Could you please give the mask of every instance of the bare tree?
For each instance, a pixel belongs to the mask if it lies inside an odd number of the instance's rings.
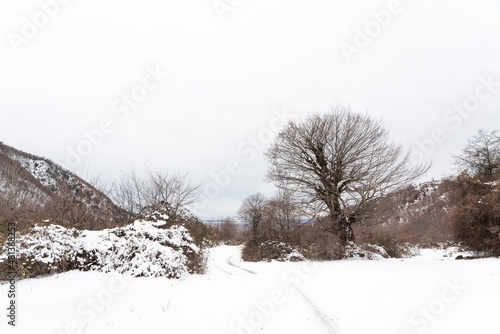
[[[258,236],[264,220],[264,212],[267,202],[268,202],[264,195],[258,193],[250,196],[245,199],[242,204],[238,211],[238,217],[245,223],[251,227],[252,232],[254,236]]]
[[[129,219],[132,219],[137,214],[143,214],[156,211],[168,210],[174,219],[181,208],[185,208],[187,205],[197,202],[199,195],[199,185],[193,184],[187,174],[163,172],[149,169],[146,169],[146,177],[141,177],[133,170],[116,185],[113,196],[114,200],[124,209],[131,213]]]
[[[352,226],[363,214],[368,204],[395,188],[407,185],[425,173],[431,167],[423,164],[415,165],[411,164],[410,152],[405,152],[402,146],[391,143],[388,137],[388,131],[382,126],[381,122],[364,115],[353,113],[349,107],[338,106],[326,114],[315,114],[300,122],[291,121],[279,134],[274,144],[266,153],[270,166],[267,179],[277,183],[277,187],[293,188],[301,199],[301,203],[318,216],[329,216],[328,223],[325,229],[338,235],[343,242],[354,241]]]
[[[241,240],[240,233],[238,226],[234,218],[229,216],[230,217],[221,218],[219,222],[216,227],[217,235],[217,239],[224,242],[237,244]]]
[[[113,201],[121,208],[125,211],[125,218],[128,223],[132,222],[146,205],[145,204],[145,193],[147,188],[146,180],[138,176],[134,170],[132,170],[127,174],[121,178],[119,182],[115,184],[112,194]]]
[[[294,197],[292,192],[288,189],[284,188],[279,188],[278,193],[275,197],[269,200],[266,204],[264,214],[265,212],[265,226],[274,234],[278,236],[282,240],[289,242],[290,240],[292,231],[300,222],[302,217],[300,208]]]
[[[500,163],[500,135],[498,130],[489,132],[488,130],[481,129],[467,144],[461,155],[455,156],[453,158],[455,163],[462,172],[469,171],[476,175],[484,176],[489,179],[493,178],[494,174],[498,171]]]
[[[171,214],[175,217],[180,209],[196,202],[199,198],[199,185],[193,184],[189,178],[187,173],[172,173],[148,170],[147,172],[149,179],[146,201],[154,210],[159,209],[164,209],[168,206]]]

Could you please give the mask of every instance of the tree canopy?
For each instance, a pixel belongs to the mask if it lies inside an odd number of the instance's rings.
[[[395,188],[408,185],[427,171],[430,166],[422,164],[413,165],[409,151],[405,151],[402,146],[389,141],[389,134],[379,121],[368,116],[352,112],[349,107],[338,106],[325,114],[313,114],[303,121],[291,121],[279,134],[275,142],[266,154],[269,162],[268,180],[276,183],[278,187],[292,189],[308,209],[318,215],[328,216],[329,222],[325,228],[339,235],[344,242],[355,240],[351,225],[359,219],[368,204]]]

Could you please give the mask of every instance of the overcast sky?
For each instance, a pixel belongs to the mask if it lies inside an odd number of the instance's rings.
[[[163,170],[190,172],[194,180],[201,183],[207,201],[194,210],[204,219],[234,214],[245,197],[258,191],[271,196],[275,189],[263,181],[267,167],[263,154],[280,127],[289,119],[301,119],[313,112],[326,112],[337,103],[350,104],[352,109],[381,118],[394,140],[414,149],[417,157],[433,160],[433,167],[423,181],[452,173],[452,155],[460,153],[467,141],[479,128],[500,129],[500,0],[343,1],[207,0],[172,1],[88,0],[2,0],[0,6],[0,141],[27,152],[47,157],[68,168],[75,168],[83,174],[99,174],[105,179],[117,179],[133,167],[139,170],[146,166]]]

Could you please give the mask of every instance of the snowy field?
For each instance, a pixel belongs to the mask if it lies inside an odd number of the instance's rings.
[[[192,276],[182,280],[171,280],[160,278],[125,278],[114,273],[72,272],[44,278],[25,280],[17,284],[18,297],[17,328],[8,327],[6,315],[1,318],[0,333],[52,334],[63,333],[103,334],[108,333],[130,334],[145,333],[343,333],[401,333],[500,333],[500,259],[468,260],[458,261],[441,251],[423,250],[421,256],[408,259],[370,260],[350,260],[316,263],[303,262],[289,263],[249,263],[240,261],[240,247],[222,246],[212,250],[207,275]],[[1,285],[0,290],[3,314],[7,305],[7,285]]]

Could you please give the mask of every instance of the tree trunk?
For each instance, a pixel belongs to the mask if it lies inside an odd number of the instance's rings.
[[[350,215],[349,217],[342,213],[340,202],[337,196],[332,196],[331,200],[327,202],[329,204],[328,207],[330,211],[330,215],[332,222],[332,231],[339,236],[341,242],[345,244],[349,242],[354,242],[355,240],[354,232],[352,228],[352,224],[355,223],[356,219],[354,215]]]
[[[338,226],[339,236],[343,244],[344,243],[345,244],[349,242],[355,242],[355,237],[354,232],[352,226],[352,222],[350,220],[342,219],[338,222]]]

